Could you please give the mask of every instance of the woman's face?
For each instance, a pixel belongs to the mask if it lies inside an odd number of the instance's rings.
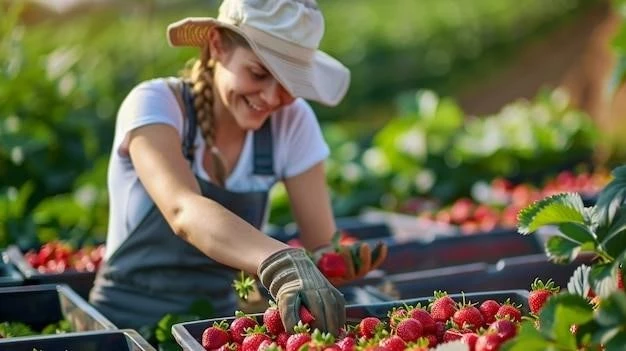
[[[237,46],[225,51],[223,55],[218,55],[214,73],[214,83],[224,108],[234,119],[243,130],[257,130],[272,113],[280,108],[293,102],[294,98],[290,95],[265,67],[251,49],[245,47]]]

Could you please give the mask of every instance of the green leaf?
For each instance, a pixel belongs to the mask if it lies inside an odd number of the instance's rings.
[[[552,260],[558,263],[566,262],[570,262],[574,260],[582,250],[582,246],[563,237],[559,236],[552,236],[546,241],[545,246],[547,256]]]
[[[567,288],[569,293],[579,295],[583,297],[587,297],[591,286],[589,280],[589,272],[591,271],[591,267],[583,264],[578,267],[570,278],[567,284]]]
[[[581,244],[589,242],[598,243],[595,235],[587,225],[582,224],[578,223],[573,223],[569,222],[567,223],[562,223],[558,225],[558,228],[561,233],[569,239],[578,243]]]
[[[589,276],[590,283],[596,295],[603,297],[607,297],[608,296],[617,289],[615,274],[617,269],[617,265],[614,261],[610,263],[600,264],[596,264],[592,266]]]
[[[599,221],[599,226],[609,226],[612,222],[615,215],[626,197],[626,166],[621,166],[616,168],[612,172],[613,180],[599,193],[598,198],[594,207]]]
[[[596,319],[599,324],[604,327],[616,327],[620,326],[623,327],[626,322],[626,294],[622,291],[615,291],[600,301],[600,304],[596,313]]]
[[[501,345],[501,351],[544,351],[549,349],[550,343],[535,327],[532,321],[523,321],[520,325],[519,331],[515,338],[512,339]]]
[[[606,351],[623,351],[624,349],[624,345],[626,345],[626,331],[622,330],[620,330],[614,334],[604,345],[605,346],[603,350]]]
[[[529,234],[546,225],[555,225],[570,222],[585,225],[584,205],[582,199],[578,193],[562,193],[547,197],[532,204],[522,210],[518,215],[518,231],[522,234]]]
[[[593,319],[593,313],[592,306],[581,296],[566,293],[554,296],[549,299],[542,309],[539,316],[540,320],[540,330],[543,335],[556,340],[561,344],[570,346],[575,343],[575,337],[570,331],[571,324],[583,324]]]

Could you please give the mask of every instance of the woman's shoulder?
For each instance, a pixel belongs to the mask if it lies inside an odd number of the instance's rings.
[[[315,112],[307,101],[301,98],[297,98],[290,104],[275,112],[272,118],[277,127],[282,128],[292,128],[304,124],[317,123],[317,120]]]
[[[160,77],[146,80],[140,82],[133,87],[130,94],[139,94],[148,92],[161,93],[171,93],[170,86],[174,86],[180,82],[180,78],[174,77]]]

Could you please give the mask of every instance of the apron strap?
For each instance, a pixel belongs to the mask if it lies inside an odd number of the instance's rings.
[[[273,144],[272,139],[271,116],[264,123],[260,129],[254,133],[254,175],[274,175],[273,162]]]
[[[196,134],[197,126],[197,118],[194,106],[193,105],[193,98],[189,90],[189,85],[183,81],[182,86],[182,90],[183,100],[185,103],[185,108],[183,112],[186,112],[187,128],[187,132],[184,138],[183,143],[183,151],[186,159],[191,163],[193,162],[195,147],[194,143]]]

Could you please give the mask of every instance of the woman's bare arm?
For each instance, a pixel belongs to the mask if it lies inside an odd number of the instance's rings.
[[[324,165],[322,161],[308,170],[296,176],[286,179],[284,183],[287,190],[291,205],[292,211],[299,228],[300,234],[300,240],[305,248],[309,250],[313,250],[322,246],[330,243],[333,234],[336,230],[336,225],[333,216],[329,194],[326,181]]]
[[[137,128],[130,133],[129,142],[130,156],[142,184],[176,234],[189,242],[214,260],[231,267],[255,274],[260,263],[273,253],[288,246],[264,234],[218,203],[201,195],[200,187],[180,149],[181,141],[175,129],[170,126],[162,124],[154,124]],[[244,246],[247,254],[242,255]]]

